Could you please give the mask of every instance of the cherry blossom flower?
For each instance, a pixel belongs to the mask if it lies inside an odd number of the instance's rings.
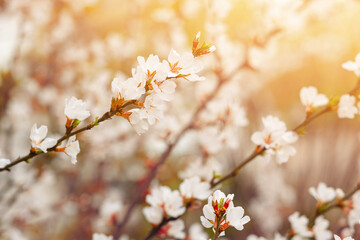
[[[140,98],[145,92],[145,79],[146,77],[144,73],[142,72],[140,66],[139,68],[138,66],[137,71],[133,70],[133,76],[132,77],[127,79],[128,80],[124,80],[119,76],[115,77],[111,84],[112,90],[116,97],[119,97],[120,99],[129,100],[136,100]]]
[[[291,227],[295,234],[296,234],[302,237],[308,238],[313,236],[313,232],[310,231],[307,226],[309,221],[307,217],[305,216],[300,216],[299,212],[296,212],[289,216],[289,220],[291,224]]]
[[[191,225],[189,229],[189,234],[186,239],[191,240],[208,240],[208,235],[205,231],[204,232],[202,227],[200,223],[195,223]]]
[[[271,155],[276,155],[276,161],[280,164],[288,161],[288,158],[296,153],[296,149],[289,144],[291,144],[297,141],[298,137],[296,133],[292,131],[287,131],[285,123],[281,121],[276,117],[270,115],[262,119],[264,126],[264,130],[256,132],[252,134],[251,139],[254,143],[266,149],[265,156],[266,159],[270,159]]]
[[[334,235],[334,239],[337,240],[355,240],[351,237],[348,237],[342,238],[335,234]]]
[[[162,187],[157,187],[152,189],[150,194],[146,196],[146,202],[151,206],[143,208],[143,212],[147,220],[151,223],[156,224],[160,223],[164,216],[177,217],[184,213],[185,209],[182,198],[180,194],[177,190],[172,191],[169,187],[165,186],[160,186]]]
[[[169,54],[168,59],[168,60],[170,67],[170,71],[168,75],[170,77],[176,77],[180,75],[181,76],[190,81],[201,81],[205,79],[204,77],[200,77],[195,73],[197,73],[203,69],[203,66],[201,62],[195,59],[193,55],[190,53],[186,53],[181,56],[173,49],[172,48]]]
[[[113,240],[113,237],[111,236],[107,236],[103,234],[95,233],[94,233],[92,237],[92,240]]]
[[[57,142],[57,140],[52,138],[46,138],[46,137],[48,130],[47,126],[43,125],[39,127],[41,128],[37,128],[37,124],[36,123],[32,126],[30,135],[31,143],[32,148],[41,150],[45,153],[46,153],[48,148],[53,147]]]
[[[231,226],[235,228],[240,231],[243,230],[244,226],[242,226],[250,221],[250,216],[244,216],[244,210],[241,206],[234,207],[233,201],[234,194],[228,194],[226,197],[225,194],[219,190],[216,190],[208,199],[208,203],[203,208],[203,212],[204,216],[201,216],[200,219],[203,226],[207,228],[211,228],[215,231],[218,221],[220,221],[220,229],[219,227],[220,235],[218,236],[224,236],[226,232],[224,232],[227,228]]]
[[[314,228],[313,226],[313,230],[315,237],[315,239],[320,240],[330,240],[332,236],[332,232],[326,229],[329,227],[329,221],[324,218],[323,216],[320,216],[316,218]]]
[[[138,135],[140,135],[146,132],[149,128],[149,126],[147,120],[147,115],[146,111],[143,111],[139,109],[132,109],[131,111],[130,109],[131,114],[129,118],[129,121],[134,128]]]
[[[300,98],[302,103],[306,108],[306,112],[308,113],[312,112],[313,108],[326,105],[329,101],[325,94],[318,94],[318,92],[316,88],[312,86],[308,87],[303,87],[300,92]]]
[[[194,199],[204,200],[211,194],[210,185],[208,182],[201,182],[200,177],[196,176],[193,177],[188,179],[185,179],[180,185],[180,192],[181,194],[184,198],[189,200]]]
[[[355,62],[351,61],[346,62],[342,64],[342,67],[347,70],[352,71],[357,75],[355,76],[360,76],[360,53],[356,55]]]
[[[267,240],[267,239],[263,237],[259,237],[253,234],[249,235],[246,239],[247,240]]]
[[[184,239],[186,235],[185,234],[184,230],[185,226],[183,220],[179,219],[178,220],[172,221],[170,222],[161,229],[158,235],[161,236],[174,237],[172,238],[179,239]]]
[[[68,119],[77,119],[81,121],[84,120],[90,116],[90,112],[86,109],[86,103],[81,100],[82,99],[78,99],[75,97],[70,98],[72,99],[65,99],[65,107],[64,112]]]
[[[350,118],[352,119],[357,112],[358,114],[358,110],[355,105],[356,99],[355,97],[348,94],[347,94],[340,96],[340,100],[338,104],[338,111],[337,109],[338,117],[341,118]]]
[[[61,142],[63,143],[55,150],[60,151],[62,151],[69,156],[70,156],[72,165],[77,163],[77,156],[80,151],[79,141],[77,140],[76,139],[76,135],[72,136],[65,142]]]
[[[325,184],[326,183],[320,182],[316,190],[314,187],[310,187],[309,189],[309,193],[318,201],[321,203],[324,203],[329,202],[335,199],[336,195],[336,192],[334,188],[329,187]]]

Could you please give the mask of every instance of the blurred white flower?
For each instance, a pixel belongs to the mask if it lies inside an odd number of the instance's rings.
[[[329,101],[325,94],[319,94],[317,89],[315,87],[311,86],[309,87],[303,87],[300,92],[300,98],[302,103],[306,108],[306,112],[311,112],[314,106],[315,107],[324,106],[324,105],[328,104]]]
[[[163,216],[177,217],[185,212],[185,208],[183,204],[183,200],[178,190],[173,191],[167,186],[154,187],[156,188],[151,189],[151,193],[146,196],[146,202],[151,206],[143,208],[143,212],[146,218],[150,223],[157,224],[161,222]]]
[[[208,235],[205,231],[204,232],[202,227],[200,223],[195,223],[191,225],[189,229],[189,234],[188,239],[191,240],[205,240],[209,239],[208,236]]]
[[[194,177],[186,179],[180,184],[180,192],[182,196],[186,199],[190,200],[193,199],[205,200],[211,194],[210,185],[208,182],[201,182],[200,177],[196,176],[194,176]]]
[[[177,219],[177,220],[169,222],[166,227],[168,226],[169,227],[166,232],[166,234],[168,237],[172,237],[176,239],[184,239],[186,235],[185,234],[184,230],[185,226],[183,220],[179,219]]]
[[[313,226],[313,230],[315,237],[316,240],[330,240],[332,237],[332,232],[326,229],[329,227],[329,221],[324,218],[323,216],[320,216],[316,218],[314,228]]]
[[[352,71],[357,75],[355,76],[360,76],[360,53],[356,55],[355,62],[351,61],[348,61],[342,64],[342,67],[347,70]]]
[[[134,128],[138,135],[140,135],[146,132],[149,128],[149,126],[147,120],[147,112],[142,109],[132,109],[131,111],[130,109],[131,114],[129,117],[129,121]]]
[[[337,240],[355,240],[351,237],[348,237],[342,238],[335,234],[334,235],[334,239]]]
[[[92,240],[113,240],[113,237],[111,236],[107,236],[103,234],[95,233],[94,233],[92,237]]]
[[[11,163],[11,161],[10,160],[5,158],[0,158],[0,164],[0,168],[2,168]],[[0,148],[0,157],[1,157],[2,153]]]
[[[265,154],[265,158],[270,159],[271,155],[276,155],[276,161],[280,164],[288,161],[288,158],[296,153],[296,149],[289,145],[296,142],[298,138],[297,134],[292,131],[287,131],[285,123],[281,121],[276,117],[270,115],[262,119],[262,121],[264,126],[264,130],[253,133],[251,137],[252,142],[259,146],[263,146],[266,150]]]
[[[52,138],[46,138],[46,137],[48,130],[47,126],[43,125],[39,127],[41,128],[37,128],[37,124],[36,123],[32,126],[30,135],[31,143],[32,148],[36,149],[40,149],[44,152],[46,153],[48,148],[53,147],[57,142],[57,140]]]
[[[259,237],[253,234],[249,235],[246,239],[247,240],[267,240],[267,239],[263,237]]]
[[[309,221],[307,217],[305,216],[300,216],[299,212],[296,212],[289,216],[289,221],[291,225],[291,227],[295,234],[299,235],[299,236],[307,238],[312,237],[313,237],[313,232],[311,232],[308,228],[308,223]]]
[[[86,103],[81,100],[82,99],[78,99],[75,97],[70,98],[72,99],[65,99],[65,107],[64,112],[68,119],[77,119],[81,121],[89,117],[90,116],[90,112],[86,109]]]
[[[357,112],[358,114],[358,110],[355,105],[356,100],[355,96],[352,96],[348,94],[347,94],[340,96],[340,100],[338,104],[338,111],[337,109],[338,117],[341,118],[350,118],[352,119]]]
[[[330,202],[330,201],[334,200],[336,196],[336,192],[334,188],[328,187],[327,186],[325,183],[321,182],[320,182],[316,190],[314,187],[310,187],[309,189],[309,193],[318,201],[322,203]]]

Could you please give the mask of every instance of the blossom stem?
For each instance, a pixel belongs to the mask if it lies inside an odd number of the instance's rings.
[[[217,240],[221,232],[220,230],[220,226],[223,216],[223,214],[222,214],[218,216],[216,216],[216,227],[212,240]]]

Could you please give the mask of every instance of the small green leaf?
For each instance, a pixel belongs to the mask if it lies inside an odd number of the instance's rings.
[[[75,119],[72,124],[71,126],[73,130],[75,128],[80,124],[81,121],[77,119]]]

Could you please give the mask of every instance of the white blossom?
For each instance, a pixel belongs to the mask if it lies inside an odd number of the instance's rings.
[[[64,112],[68,119],[77,119],[81,121],[84,120],[90,116],[90,112],[86,109],[86,103],[81,100],[82,99],[78,99],[75,97],[71,97],[71,99],[65,99],[65,107]]]
[[[267,239],[263,237],[259,237],[253,234],[249,235],[246,239],[247,240],[267,240]]]
[[[322,182],[320,182],[316,190],[314,187],[310,187],[309,189],[309,193],[318,201],[324,203],[329,202],[335,199],[336,195],[336,192],[334,188],[329,187],[328,188],[326,184]]]
[[[342,239],[342,238],[335,234],[334,235],[334,239],[337,240],[355,240],[351,237],[346,237]]]
[[[358,110],[355,105],[356,99],[355,97],[348,94],[347,94],[340,96],[340,100],[338,104],[338,111],[337,109],[338,117],[341,118],[350,118],[352,119],[357,112],[358,114]]]
[[[179,75],[183,76],[186,79],[190,81],[200,81],[205,79],[204,77],[200,77],[195,73],[197,73],[203,69],[203,65],[202,64],[199,60],[195,59],[193,55],[190,53],[186,53],[181,56],[174,50],[172,48],[169,54],[168,59],[168,60],[170,67],[170,71],[168,75],[170,77],[175,77]]]
[[[115,96],[125,100],[136,100],[140,98],[145,92],[145,83],[146,77],[144,73],[142,72],[140,67],[138,67],[136,71],[134,69],[132,77],[127,79],[128,80],[124,80],[119,76],[115,77],[111,84],[112,88],[112,92],[116,95]]]
[[[32,126],[30,136],[31,142],[31,146],[35,149],[40,149],[44,152],[46,153],[48,148],[53,147],[57,142],[57,140],[52,138],[46,138],[48,130],[47,126],[43,125],[39,127],[41,128],[37,128],[37,124],[36,123]]]
[[[270,115],[262,119],[262,121],[264,126],[264,130],[256,132],[252,134],[251,139],[256,145],[264,147],[266,149],[265,154],[265,158],[270,159],[271,156],[274,155],[276,156],[276,161],[280,164],[288,161],[288,158],[296,153],[296,149],[289,144],[291,144],[297,141],[298,137],[296,133],[292,131],[287,131],[285,123],[281,121],[276,117]]]
[[[189,229],[189,237],[188,235],[189,240],[206,240],[208,239],[208,235],[205,231],[204,232],[202,227],[200,223],[195,223],[191,225]]]
[[[113,237],[111,236],[107,236],[103,234],[95,233],[94,233],[92,237],[92,240],[113,240]]]
[[[162,186],[160,187],[156,187],[151,190],[151,193],[146,196],[146,202],[151,206],[143,208],[143,213],[148,221],[154,224],[159,224],[164,216],[177,217],[185,212],[185,208],[183,204],[183,200],[178,190],[172,191],[168,186]]]
[[[203,208],[203,212],[204,216],[201,216],[200,219],[204,227],[209,228],[213,228],[214,231],[217,225],[216,218],[221,216],[222,211],[225,214],[222,216],[221,225],[222,231],[219,236],[224,236],[226,232],[224,232],[227,227],[231,226],[235,228],[240,231],[244,228],[244,224],[248,223],[250,220],[250,216],[244,216],[244,209],[241,207],[234,207],[233,201],[234,194],[228,194],[226,197],[225,194],[219,190],[216,190],[208,199],[208,203]]]
[[[66,154],[71,157],[71,162],[72,164],[76,164],[77,162],[77,156],[80,151],[80,147],[79,142],[80,141],[76,140],[76,135],[72,136],[65,142],[65,141],[56,149],[64,149],[65,154]]]
[[[300,92],[300,97],[302,104],[306,107],[306,111],[309,112],[311,112],[314,106],[315,107],[323,106],[327,104],[328,104],[329,101],[325,94],[319,94],[316,88],[312,86],[308,87],[303,87]]]
[[[136,109],[138,108],[128,111],[132,113],[131,114],[129,117],[129,121],[134,128],[138,135],[140,135],[146,132],[149,128],[149,127],[147,119],[147,112],[142,109]]]
[[[299,212],[296,212],[289,216],[289,222],[290,220],[292,230],[298,235],[302,237],[308,238],[313,236],[313,233],[307,228],[309,220],[306,216],[300,216]]]
[[[332,232],[326,229],[329,227],[329,221],[324,218],[323,216],[320,216],[316,218],[314,228],[313,226],[313,230],[315,237],[316,240],[330,240],[332,237]]]
[[[342,64],[342,67],[347,70],[352,71],[357,75],[355,76],[360,76],[360,53],[356,55],[355,62],[351,61],[348,61]]]
[[[210,186],[209,182],[201,182],[200,177],[196,176],[194,176],[194,177],[186,179],[180,184],[180,192],[183,197],[187,199],[196,199],[203,200],[207,198],[211,193]]]
[[[170,227],[167,230],[166,234],[168,237],[172,237],[178,239],[184,239],[186,235],[185,234],[184,230],[185,226],[183,220],[179,219],[170,222],[166,225]]]
[[[8,159],[2,158],[0,158],[0,168],[2,168],[11,163],[12,162]]]

